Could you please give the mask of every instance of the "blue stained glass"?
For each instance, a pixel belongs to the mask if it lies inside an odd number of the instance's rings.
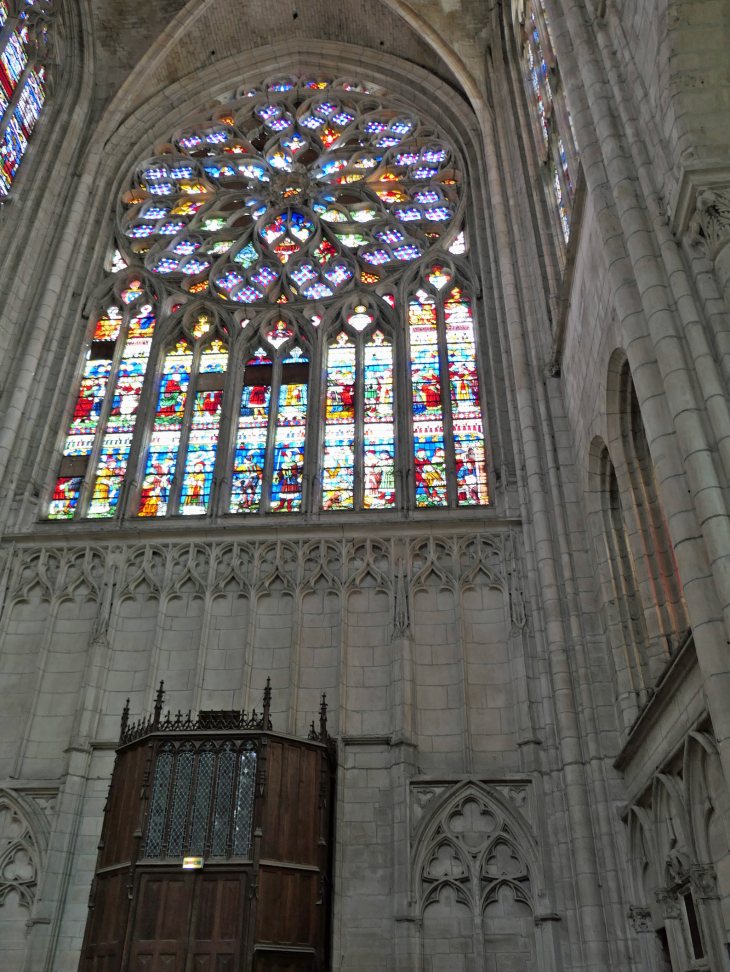
[[[318,281],[302,290],[303,295],[308,298],[314,300],[321,299],[331,296],[333,291],[322,282]]]
[[[0,64],[10,82],[10,90],[4,85],[8,94],[12,93],[24,70],[28,60],[24,44],[18,29],[16,29],[9,38],[0,58]]]
[[[258,254],[253,245],[249,243],[234,255],[233,260],[241,264],[245,268],[250,267],[258,258]]]

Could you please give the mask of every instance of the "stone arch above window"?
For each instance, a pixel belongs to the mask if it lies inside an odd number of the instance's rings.
[[[289,75],[237,90],[231,100],[189,116],[132,171],[118,201],[110,281],[99,290],[92,315],[94,324],[48,513],[50,519],[280,513],[488,505],[486,417],[476,297],[479,291],[468,260],[465,222],[468,188],[462,155],[431,120],[378,88],[348,77],[335,80]],[[190,332],[196,314],[219,332],[218,365],[206,356],[211,334]],[[172,349],[169,337],[176,327],[186,332]]]

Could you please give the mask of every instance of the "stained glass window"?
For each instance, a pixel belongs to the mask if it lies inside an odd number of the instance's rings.
[[[364,497],[363,504],[365,508],[386,508],[395,506],[395,452],[393,386],[393,354],[391,345],[380,331],[376,331],[365,345],[364,352]]]
[[[186,340],[181,340],[166,354],[158,396],[157,407],[142,487],[142,496],[139,516],[157,516],[166,514],[177,459],[193,356],[191,347]]]
[[[208,508],[216,456],[228,353],[221,340],[215,340],[202,352],[196,388],[189,442],[183,476],[180,510],[183,514],[204,514]]]
[[[410,301],[408,311],[412,390],[415,496],[416,506],[444,506],[448,503],[446,476],[443,414],[441,386],[437,307],[435,299],[423,291],[418,291]]]
[[[330,345],[327,358],[326,427],[325,435],[322,494],[324,509],[345,509],[353,507],[354,489],[355,398],[356,358],[355,344],[342,331]]]
[[[261,500],[267,441],[272,374],[272,362],[264,349],[259,348],[246,364],[238,425],[230,507],[230,511],[236,513],[257,511]]]
[[[488,502],[484,445],[484,432],[481,411],[476,359],[475,335],[470,302],[459,287],[454,287],[444,303],[445,331],[448,363],[457,489],[457,500],[459,505],[479,505]]]
[[[484,415],[479,383],[478,325],[469,291],[466,165],[432,120],[396,106],[358,81],[312,88],[311,78],[286,76],[246,90],[208,117],[170,135],[169,149],[141,160],[123,193],[114,237],[106,249],[107,279],[95,296],[93,326],[59,449],[62,455],[48,509],[49,518],[277,515],[452,507],[488,503]],[[550,78],[534,53],[535,78],[546,99]],[[558,172],[567,187],[571,151],[563,145]]]
[[[308,378],[308,361],[299,348],[293,348],[290,356],[284,360],[278,398],[271,498],[271,508],[273,512],[288,511],[297,511],[301,508],[307,407]]]
[[[48,55],[49,34],[48,27],[54,11],[30,4],[16,17],[11,17],[7,0],[0,0],[0,29],[4,28],[5,39],[0,50],[0,199],[8,194],[45,101],[46,97],[46,67],[44,63]]]
[[[527,88],[533,114],[539,133],[537,138],[538,152],[543,163],[545,190],[556,216],[562,239],[567,245],[570,235],[570,227],[575,181],[579,160],[573,133],[572,122],[565,98],[559,70],[553,47],[552,32],[542,0],[525,0],[524,57]]]

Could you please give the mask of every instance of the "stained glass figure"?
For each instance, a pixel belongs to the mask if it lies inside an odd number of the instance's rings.
[[[142,387],[148,362],[155,323],[155,318],[151,304],[144,304],[130,322],[127,337],[118,372],[109,416],[102,444],[93,493],[88,513],[90,517],[108,517],[114,514],[126,470]]]
[[[216,339],[202,352],[196,387],[189,441],[184,469],[179,512],[186,515],[205,514],[208,508],[215,464],[224,386],[229,353],[221,341]]]
[[[88,457],[92,451],[112,366],[114,353],[122,322],[121,310],[113,304],[100,317],[95,327],[92,344],[86,359],[81,385],[63,451],[64,457]],[[49,509],[49,518],[70,518],[75,511],[85,468],[84,460],[75,464],[82,475],[59,477]]]
[[[322,489],[323,509],[352,509],[354,504],[354,462],[356,351],[355,344],[341,331],[329,347],[327,358],[326,416]]]
[[[488,503],[483,426],[479,396],[479,385],[476,366],[476,352],[474,328],[469,300],[462,293],[460,287],[455,287],[448,296],[444,309],[453,433],[456,464],[457,492],[459,505],[479,505]]]
[[[376,331],[364,347],[364,425],[363,440],[364,462],[364,492],[363,507],[368,508],[387,508],[395,506],[395,455],[393,399],[393,363],[392,348],[380,331]]]
[[[246,365],[237,434],[230,506],[230,513],[255,512],[261,502],[272,380],[272,362],[263,349],[258,349]]]
[[[439,355],[437,310],[435,300],[420,290],[409,303],[409,330],[411,365],[414,457],[416,505],[422,507],[447,505],[446,461],[445,454]]]
[[[294,348],[289,357],[284,360],[278,399],[274,453],[273,477],[271,491],[271,510],[275,512],[293,512],[301,509],[307,405],[308,360],[299,348]]]
[[[157,407],[142,487],[139,516],[163,516],[167,511],[181,434],[183,418],[192,363],[192,350],[186,341],[182,340],[166,355],[161,379]]]
[[[27,147],[28,141],[45,101],[45,69],[41,67],[32,69],[27,78],[15,109],[4,126],[4,131],[0,137],[0,197],[7,195]],[[8,70],[3,78],[3,70],[6,66],[4,54],[0,59],[0,98],[11,76]],[[12,36],[5,51],[6,55],[12,40]]]

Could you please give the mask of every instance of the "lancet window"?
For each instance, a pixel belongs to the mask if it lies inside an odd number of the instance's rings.
[[[28,145],[28,141],[46,100],[47,64],[50,43],[49,30],[54,13],[55,3],[51,0],[0,0],[0,198],[7,196]]]
[[[111,278],[98,292],[92,333],[63,443],[60,467],[48,509],[49,518],[294,513],[488,504],[484,400],[466,216],[468,194],[461,157],[433,123],[359,80],[282,76],[240,91],[216,110],[192,117],[136,169],[118,204],[116,236],[106,268]]]
[[[550,24],[543,0],[524,0],[522,30],[523,67],[531,114],[535,131],[535,142],[542,165],[546,192],[559,221],[561,232],[566,245],[569,238],[579,159],[554,48]]]

